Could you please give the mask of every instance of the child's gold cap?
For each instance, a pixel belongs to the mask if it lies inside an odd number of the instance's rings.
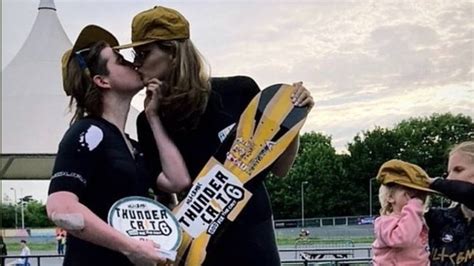
[[[379,182],[385,185],[390,183],[394,183],[411,188],[424,191],[435,193],[440,193],[429,188],[430,183],[428,181],[429,178],[427,173],[423,169],[417,165],[406,162],[401,160],[397,160],[393,159],[384,163],[379,170],[377,177],[376,177]]]

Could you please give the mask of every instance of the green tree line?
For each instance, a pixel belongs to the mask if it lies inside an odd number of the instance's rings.
[[[331,143],[331,137],[315,132],[306,133],[301,136],[299,152],[294,165],[287,176],[283,178],[274,177],[268,178],[266,182],[271,198],[275,219],[289,219],[301,217],[301,188],[304,188],[305,217],[318,217],[360,215],[369,215],[369,181],[372,183],[372,194],[373,214],[377,214],[380,207],[377,198],[379,184],[374,180],[369,180],[377,175],[378,170],[383,163],[391,159],[399,159],[420,165],[431,176],[441,176],[446,170],[449,150],[454,144],[464,141],[474,139],[474,124],[470,116],[448,114],[435,114],[429,117],[407,119],[400,122],[391,129],[378,127],[358,134],[347,145],[347,154],[337,154]],[[435,203],[441,199],[435,198]]]
[[[331,137],[315,132],[311,132],[301,135],[300,149],[294,165],[287,176],[283,178],[273,177],[267,178],[266,182],[271,198],[275,219],[289,219],[301,217],[301,188],[304,188],[305,212],[305,217],[365,215],[369,214],[369,181],[375,177],[380,166],[386,161],[395,158],[418,164],[426,170],[430,176],[441,176],[446,168],[449,148],[462,141],[474,139],[474,124],[471,117],[462,115],[454,115],[449,114],[435,114],[429,117],[417,118],[411,118],[400,122],[391,129],[378,127],[358,134],[347,145],[347,153],[341,154],[337,153],[331,142]],[[25,225],[30,228],[39,227],[49,227],[54,225],[47,219],[45,206],[37,200],[33,200],[24,205]],[[15,206],[11,204],[1,204],[1,228],[15,228]],[[374,180],[372,184],[373,194],[372,201],[374,214],[378,213],[377,193],[379,185]],[[21,223],[19,205],[17,211],[19,226]]]
[[[24,223],[26,228],[31,228],[54,227],[53,223],[49,221],[46,212],[46,208],[44,204],[34,199],[26,201],[19,201],[18,204],[7,204],[3,203],[0,205],[1,221],[1,228],[15,228],[15,226],[21,229],[21,204],[24,204],[23,215],[24,213]],[[16,212],[16,218],[14,217]]]

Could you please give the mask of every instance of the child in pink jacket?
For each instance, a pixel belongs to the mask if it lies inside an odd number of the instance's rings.
[[[427,191],[432,191],[424,187],[430,185],[422,183],[419,179],[424,176],[428,177],[424,171],[417,166],[398,160],[392,160],[382,165],[377,178],[382,184],[379,191],[379,198],[381,205],[380,217],[376,219],[374,224],[375,240],[372,245],[373,255],[373,264],[385,266],[393,265],[414,266],[422,266],[429,265],[428,234],[428,230],[423,217],[424,206],[427,196]]]

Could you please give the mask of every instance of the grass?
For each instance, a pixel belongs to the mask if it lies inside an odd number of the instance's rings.
[[[372,237],[360,237],[356,238],[346,239],[341,238],[337,239],[333,239],[309,238],[310,242],[316,244],[325,244],[343,241],[351,240],[355,244],[369,244],[373,242],[374,238]],[[28,243],[29,248],[32,250],[47,251],[56,250],[56,242],[47,242],[45,243]],[[300,238],[291,237],[293,238],[287,237],[277,237],[277,245],[295,245],[297,240]],[[15,243],[7,243],[7,248],[12,251],[15,250],[21,250],[20,243],[13,242]]]
[[[55,242],[48,242],[46,243],[29,243],[27,244],[31,251],[48,251],[55,250],[57,249],[56,244]],[[7,248],[9,253],[14,250],[19,251],[21,250],[21,246],[20,243],[7,243]]]

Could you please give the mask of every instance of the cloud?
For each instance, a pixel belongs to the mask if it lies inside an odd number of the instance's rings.
[[[473,1],[395,1],[391,0],[351,1],[329,1],[325,0],[307,1],[273,1],[269,0],[249,1],[194,0],[185,2],[177,1],[158,1],[163,5],[175,8],[184,14],[191,23],[191,39],[210,62],[214,75],[247,75],[253,77],[262,88],[271,84],[303,80],[306,87],[311,90],[317,105],[309,115],[303,130],[322,132],[332,136],[333,143],[340,151],[359,132],[372,129],[376,126],[391,127],[403,119],[447,112],[460,113],[474,117],[472,105],[474,97],[473,76],[474,36]],[[101,25],[115,33],[120,42],[130,42],[130,23],[134,15],[157,4],[156,0],[103,0],[56,0],[57,13],[69,38],[73,41],[83,26],[93,23]],[[2,5],[2,68],[8,63],[21,46],[30,30],[37,12],[38,0],[3,0]],[[133,105],[141,109],[143,96],[138,95]],[[46,190],[42,188],[43,197]]]
[[[472,5],[445,2],[379,1],[366,1],[362,2],[344,1],[331,2],[325,1],[290,3],[273,1],[242,4],[238,2],[222,4],[202,11],[200,19],[193,16],[190,20],[196,32],[193,36],[196,43],[210,61],[214,74],[219,76],[243,74],[253,77],[262,88],[274,83],[303,80],[306,87],[310,89],[318,105],[309,117],[303,131],[320,131],[332,135],[335,145],[340,149],[359,131],[371,129],[376,125],[391,126],[403,119],[448,111],[473,115],[467,99],[473,98],[472,82],[473,31],[470,16]],[[211,26],[204,18],[225,7],[227,12],[217,14]]]
[[[355,100],[349,103],[345,102],[319,107],[312,111],[304,128],[305,131],[310,131],[314,128],[319,128],[317,130],[333,136],[333,144],[339,150],[343,149],[346,143],[348,142],[359,132],[373,129],[375,126],[392,127],[403,119],[407,119],[411,117],[428,116],[434,113],[443,113],[447,112],[456,113],[461,113],[472,116],[474,115],[472,108],[472,98],[474,94],[474,90],[469,88],[470,84],[466,83],[458,86],[451,86],[431,88],[424,88],[402,91],[381,97],[375,97],[371,99]]]
[[[473,3],[465,1],[446,2],[394,1],[207,1],[193,1],[185,3],[166,1],[160,3],[177,9],[185,15],[191,24],[191,39],[208,60],[215,76],[246,75],[253,77],[262,88],[275,83],[297,81],[302,80],[317,102],[317,107],[311,114],[304,129],[328,132],[343,143],[349,141],[355,133],[368,128],[381,121],[396,121],[402,117],[426,115],[435,110],[452,110],[472,115],[466,99],[472,98],[472,65],[474,38]],[[115,33],[121,42],[128,42],[130,38],[130,22],[133,15],[154,5],[154,1],[135,1],[133,5],[126,1],[57,1],[58,14],[68,35],[74,39],[82,27],[90,22],[102,25]],[[398,102],[399,109],[381,108],[389,101]],[[404,95],[422,97],[424,101],[405,100]],[[134,102],[134,106],[141,107],[141,101],[139,96]],[[453,92],[445,93],[450,88],[456,88]],[[16,49],[6,45],[9,51]],[[102,10],[106,5],[108,12]],[[15,2],[5,1],[11,5]]]

